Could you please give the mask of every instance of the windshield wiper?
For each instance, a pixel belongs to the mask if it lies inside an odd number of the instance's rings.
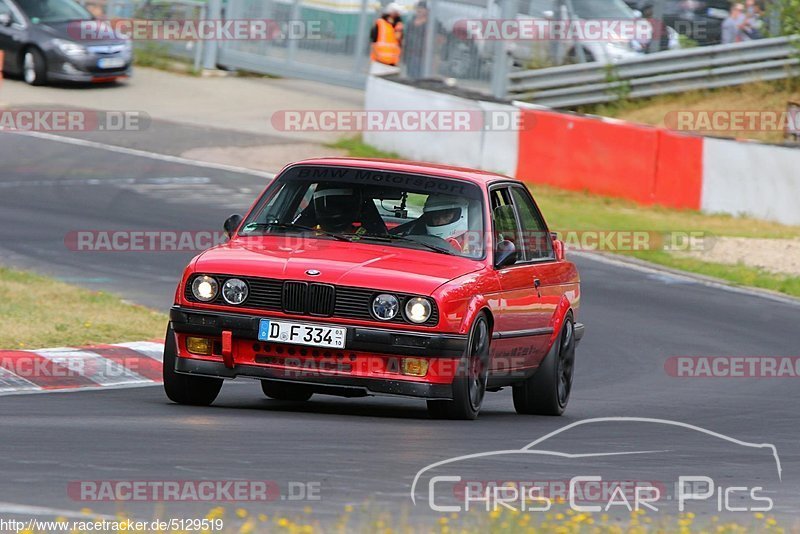
[[[389,234],[383,235],[366,234],[359,236],[361,239],[368,238],[387,242],[402,241],[412,243],[423,246],[435,252],[448,255],[458,255],[453,252],[444,248],[439,247],[420,241],[403,236]]]
[[[259,222],[257,223],[251,223],[245,226],[242,230],[251,230],[257,228],[275,228],[291,230],[309,231],[325,235],[344,242],[351,242],[351,239],[343,235],[311,227],[292,223],[266,222]]]

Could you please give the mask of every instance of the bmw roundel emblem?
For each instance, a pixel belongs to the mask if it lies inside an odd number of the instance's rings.
[[[309,269],[304,273],[310,276],[317,276],[321,274],[322,273],[318,270],[314,269]]]

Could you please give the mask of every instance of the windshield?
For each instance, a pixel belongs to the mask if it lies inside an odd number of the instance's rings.
[[[355,242],[377,242],[397,247],[414,248],[478,259],[484,256],[482,195],[479,187],[466,182],[426,176],[350,168],[320,167],[301,167],[290,168],[273,183],[243,224],[239,236],[247,236],[289,232],[302,232],[319,239],[345,239]]]
[[[591,19],[630,19],[634,18],[634,12],[625,4],[623,0],[572,0],[574,10],[578,18],[586,20]]]
[[[92,15],[84,8],[80,5],[72,0],[17,0],[22,11],[30,18],[31,22],[35,24],[42,23],[52,23],[82,20],[89,20],[93,19]]]

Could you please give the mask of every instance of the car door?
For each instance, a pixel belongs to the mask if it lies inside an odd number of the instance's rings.
[[[518,255],[517,263],[496,270],[500,289],[493,307],[493,312],[495,320],[492,347],[492,370],[494,374],[529,368],[538,364],[540,354],[548,339],[547,318],[544,312],[536,281],[540,275],[537,269],[537,263],[526,260],[523,233],[513,200],[512,187],[508,185],[501,185],[490,188],[490,197],[494,238],[494,242],[511,241],[515,245]]]
[[[571,302],[577,303],[579,296],[579,288],[573,264],[565,261],[557,261],[552,237],[540,212],[527,188],[521,185],[510,186],[511,196],[520,225],[522,238],[520,256],[518,261],[530,271],[525,275],[532,277],[537,288],[537,300],[531,315],[531,327],[547,333],[546,337],[552,334],[557,314],[563,298],[566,294]],[[547,344],[528,362],[533,366],[537,366],[546,354]]]
[[[0,0],[0,15],[5,14],[8,16],[9,24],[0,24],[0,50],[4,51],[3,71],[15,73],[19,71],[19,66],[16,60],[24,43],[25,32],[26,32],[23,20],[20,13],[6,0]]]

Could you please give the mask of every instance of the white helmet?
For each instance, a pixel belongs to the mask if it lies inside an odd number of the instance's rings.
[[[446,239],[459,236],[467,232],[469,228],[468,221],[468,214],[469,200],[449,195],[431,195],[427,199],[423,210],[427,233],[432,236]]]
[[[395,14],[402,15],[404,11],[403,6],[395,2],[391,2],[383,8],[383,14],[388,15]]]

